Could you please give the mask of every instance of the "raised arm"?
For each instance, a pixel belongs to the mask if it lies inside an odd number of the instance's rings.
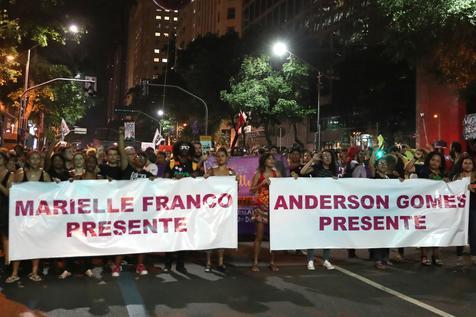
[[[127,156],[125,152],[124,127],[120,127],[119,130],[119,135],[118,150],[120,155],[121,163],[121,169],[124,170],[127,168],[128,164],[128,160]]]

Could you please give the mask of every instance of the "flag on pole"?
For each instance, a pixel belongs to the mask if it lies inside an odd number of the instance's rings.
[[[239,114],[238,114],[235,126],[235,130],[238,131],[239,131],[241,127],[245,124],[247,119],[247,115],[242,111],[241,110]]]
[[[159,129],[156,129],[152,143],[153,143],[155,147],[156,146],[160,144],[161,142],[165,140],[162,136],[159,131]]]
[[[70,130],[67,124],[64,119],[65,118],[62,118],[61,125],[60,130],[61,128],[61,141],[64,141],[64,137],[70,133]]]

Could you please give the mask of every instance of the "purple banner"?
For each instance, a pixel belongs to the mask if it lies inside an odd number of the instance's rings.
[[[239,189],[238,194],[239,198],[238,205],[238,231],[239,235],[251,235],[255,233],[255,227],[251,219],[253,209],[255,208],[255,195],[250,192],[251,181],[257,169],[259,162],[259,156],[244,156],[242,157],[230,157],[228,163],[228,167],[234,170],[239,177]],[[276,168],[281,172],[283,176],[288,176],[289,172],[287,161],[283,156],[276,156],[277,163]],[[214,155],[204,162],[205,171],[216,166],[216,161]]]

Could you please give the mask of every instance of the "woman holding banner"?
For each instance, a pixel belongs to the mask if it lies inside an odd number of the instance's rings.
[[[251,268],[252,272],[259,272],[258,261],[261,245],[263,239],[265,226],[269,225],[269,193],[270,177],[281,177],[281,174],[275,168],[275,160],[272,153],[266,153],[260,156],[258,169],[254,176],[250,187],[250,191],[256,194],[256,207],[253,212],[252,219],[256,224],[256,234],[254,244],[254,255],[253,264]],[[269,266],[271,271],[276,272],[280,269],[274,264],[274,255],[271,251],[270,265]]]
[[[228,159],[228,151],[224,148],[220,148],[216,151],[215,155],[218,166],[210,169],[207,172],[204,176],[206,179],[210,176],[232,176],[236,175],[235,171],[227,167]],[[224,249],[218,249],[218,271],[225,272],[227,267],[224,264]],[[213,251],[209,250],[206,252],[207,256],[207,261],[205,269],[205,272],[211,272],[211,255]]]
[[[395,179],[399,177],[393,172],[391,166],[396,166],[396,160],[393,156],[389,155],[384,156],[377,158],[381,150],[378,146],[373,152],[369,163],[370,169],[371,174],[373,179]],[[389,248],[379,248],[377,249],[369,249],[370,255],[370,259],[375,261],[375,267],[378,269],[386,269],[388,265],[393,265],[389,260],[390,250]],[[403,254],[403,249],[399,250],[399,254]]]
[[[70,172],[71,173],[71,177],[74,177],[79,176],[85,173],[85,156],[83,152],[76,152],[73,157],[73,161],[74,167]]]
[[[457,180],[465,178],[470,176],[471,183],[469,187],[470,191],[470,198],[469,221],[468,235],[470,248],[471,259],[473,264],[476,265],[476,166],[473,159],[467,154],[461,157],[456,163],[454,170],[458,173],[454,176],[453,180]],[[457,256],[457,266],[463,265],[463,254],[464,246],[460,246],[456,248]]]
[[[51,179],[48,173],[41,168],[41,156],[39,151],[33,151],[29,152],[27,160],[27,167],[18,170],[15,176],[15,182],[20,183],[33,181],[34,182],[51,182]],[[32,272],[28,276],[29,279],[36,282],[42,281],[42,279],[38,273],[39,263],[39,259],[33,259],[32,262]],[[20,261],[13,261],[13,268],[12,275],[6,279],[6,283],[13,283],[19,280],[18,272],[20,264]]]
[[[425,160],[424,165],[415,165],[416,173],[419,178],[429,179],[438,181],[445,180],[445,158],[442,153],[438,152],[432,152],[427,155]],[[439,266],[444,265],[442,261],[439,254],[439,247],[421,247],[421,264],[425,266],[431,266],[433,262],[434,264]],[[432,259],[430,260],[427,255],[429,250],[432,250]]]
[[[5,258],[5,265],[7,265],[9,261],[8,258],[8,249],[9,213],[9,200],[8,202],[9,188],[13,180],[13,176],[14,174],[9,171],[7,167],[8,161],[8,156],[4,152],[0,152],[0,237],[2,241]]]
[[[313,159],[306,164],[301,170],[300,174],[304,176],[308,175],[312,177],[323,178],[337,178],[338,170],[335,154],[330,150],[325,150],[320,153],[316,153],[313,157]],[[328,270],[333,270],[335,267],[330,263],[330,257],[331,249],[323,249],[323,266]],[[315,258],[315,249],[307,249],[307,268],[311,271],[315,270],[314,262]]]

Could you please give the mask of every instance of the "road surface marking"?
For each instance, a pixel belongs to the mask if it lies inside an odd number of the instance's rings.
[[[455,316],[438,309],[430,305],[424,303],[418,300],[403,294],[366,278],[362,276],[347,270],[341,267],[334,265],[336,270],[337,270],[344,274],[357,279],[373,287],[395,296],[403,300],[413,304],[429,311],[437,315],[445,317],[455,317]]]

